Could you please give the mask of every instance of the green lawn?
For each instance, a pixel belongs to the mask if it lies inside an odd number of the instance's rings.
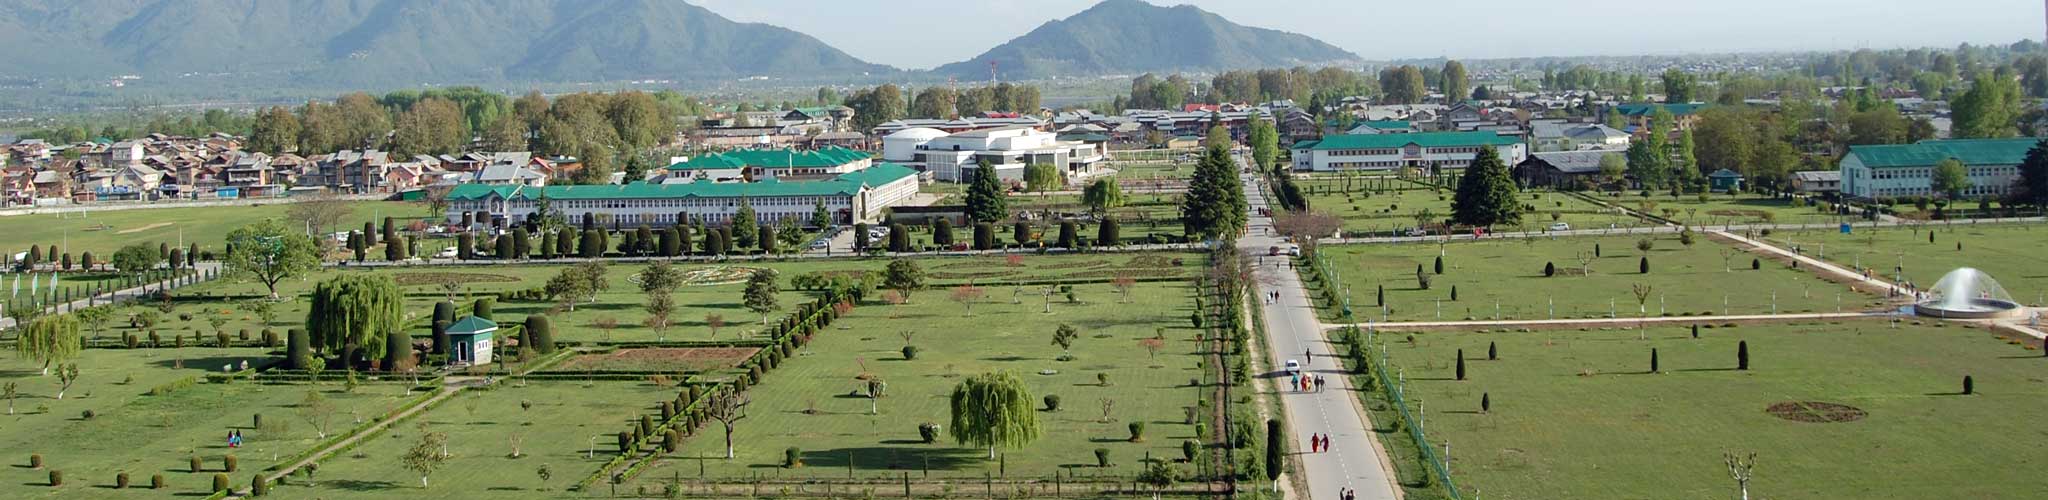
[[[1829,223],[1853,220],[1854,216],[1838,216],[1825,211],[1817,205],[1811,206],[1803,205],[1804,201],[1751,194],[1707,194],[1704,203],[1696,193],[1673,198],[1668,194],[1654,194],[1646,198],[1636,193],[1623,193],[1619,196],[1609,196],[1615,193],[1587,192],[1589,196],[1611,205],[1653,214],[1681,223],[1713,226],[1758,223],[1797,224]]]
[[[1931,287],[1945,274],[1959,267],[1975,267],[1992,276],[2018,300],[2031,305],[2041,305],[2043,293],[2048,293],[2048,255],[2041,252],[2041,242],[2048,241],[2048,226],[2015,224],[1981,225],[1960,224],[1946,225],[1936,223],[1913,227],[1857,227],[1852,234],[1845,235],[1834,230],[1778,231],[1767,238],[1772,243],[1788,249],[1796,245],[1807,255],[1821,257],[1846,267],[1860,266],[1888,279],[1894,279],[1902,263],[1905,279],[1922,287]],[[1934,232],[1934,242],[1928,240],[1930,229]]]
[[[1645,341],[1626,331],[1416,334],[1416,342],[1387,342],[1394,363],[1405,369],[1407,395],[1426,408],[1425,428],[1433,444],[1451,443],[1451,473],[1464,494],[1496,499],[1727,499],[1737,494],[1722,462],[1723,452],[1757,453],[1751,497],[1895,499],[1946,498],[2038,498],[2037,476],[2026,465],[2048,457],[2037,443],[2044,431],[2025,417],[2048,409],[2048,390],[2040,382],[2041,353],[2012,345],[1979,328],[1918,326],[1890,329],[1882,321],[1705,329],[1695,340],[1682,328],[1653,328]],[[1780,402],[1823,402],[1850,406],[1867,413],[1861,420],[1827,423],[1789,421],[1766,411]],[[1737,341],[1747,341],[1752,362],[1750,371],[1735,371]],[[1462,348],[1468,363],[1467,381],[1454,381],[1455,356]],[[1662,374],[1646,374],[1652,348],[1658,351]],[[1973,377],[1978,395],[1958,395],[1965,375]],[[1499,361],[1484,360],[1489,344],[1497,345]],[[1482,395],[1491,400],[1491,413],[1479,413]]]
[[[754,474],[784,478],[845,479],[851,470],[859,478],[897,477],[903,471],[920,478],[928,460],[932,478],[977,479],[1004,466],[1009,478],[1050,478],[1052,474],[1134,476],[1144,455],[1177,460],[1181,441],[1194,438],[1193,426],[1183,424],[1183,407],[1195,404],[1196,393],[1185,382],[1202,376],[1193,330],[1185,319],[1192,306],[1192,289],[1181,283],[1150,283],[1137,285],[1126,304],[1110,285],[1076,285],[1077,304],[1054,296],[1047,315],[1044,297],[1028,293],[1013,304],[1009,293],[994,289],[971,313],[939,291],[921,292],[905,305],[867,304],[836,322],[753,391],[749,417],[737,426],[737,459],[723,460],[723,434],[715,427],[688,440],[681,452],[645,473],[642,481],[659,485],[673,474],[696,478],[700,463],[691,457],[714,456],[702,464],[708,477],[733,481]],[[942,434],[938,443],[926,445],[918,441],[919,422],[948,423],[948,392],[965,377],[991,371],[1012,371],[1028,384],[1034,407],[1044,395],[1059,395],[1061,410],[1037,412],[1043,437],[1023,448],[1002,450],[1003,463],[986,459],[986,450],[959,446]],[[1062,322],[1080,330],[1069,361],[1057,361],[1062,349],[1050,343],[1053,331]],[[848,394],[864,387],[855,377],[866,372],[887,382],[886,397],[876,400]],[[789,470],[778,466],[787,447],[800,447],[806,466]],[[1154,357],[1139,341],[1163,333],[1165,346]],[[1127,423],[1145,422],[1144,442],[1128,442]],[[1093,449],[1108,449],[1115,467],[1096,468]],[[921,351],[914,360],[903,359],[904,332]],[[1097,374],[1108,376],[1110,386],[1098,384]]]
[[[263,348],[124,349],[88,349],[76,360],[82,376],[61,401],[53,398],[60,385],[55,375],[39,376],[33,362],[10,357],[0,361],[0,381],[17,383],[20,391],[13,415],[0,416],[0,447],[10,451],[9,467],[0,468],[0,488],[10,498],[163,498],[173,494],[198,495],[210,491],[212,473],[220,472],[222,457],[231,453],[238,458],[238,471],[230,475],[237,485],[246,485],[251,474],[318,443],[318,428],[295,410],[309,387],[254,384],[246,381],[227,384],[200,383],[159,395],[147,395],[151,388],[176,380],[219,371],[221,364],[258,363],[269,356]],[[407,401],[406,385],[366,384],[346,394],[338,383],[319,387],[335,408],[325,424],[330,434],[339,434],[354,426],[351,414],[367,420]],[[131,485],[146,487],[152,474],[163,473],[169,486],[165,491],[111,489],[118,472],[129,472]],[[41,453],[47,469],[62,470],[67,484],[59,488],[45,487],[49,472],[25,467],[28,453]],[[224,439],[231,430],[242,430],[246,441],[242,449],[229,450]],[[205,472],[192,474],[188,460],[194,454],[203,458]],[[263,414],[268,428],[251,428],[255,414]],[[97,413],[90,420],[81,417],[87,410]]]
[[[361,499],[424,496],[435,498],[554,498],[575,494],[562,491],[616,456],[615,433],[662,400],[674,398],[677,389],[640,382],[610,382],[538,381],[483,390],[470,390],[375,436],[351,450],[323,461],[310,486],[301,475],[272,493],[287,498]],[[429,479],[430,489],[421,490],[418,475],[403,468],[400,458],[419,441],[423,426],[425,431],[446,434],[451,459]],[[544,483],[537,472],[544,463],[552,470],[552,479]],[[519,440],[520,458],[511,457],[515,438]],[[522,402],[532,402],[531,408],[522,408]],[[590,456],[593,441],[598,451]]]
[[[1392,231],[1415,227],[1426,210],[1430,221],[1438,223],[1451,217],[1453,192],[1446,190],[1441,192],[1425,189],[1408,189],[1373,192],[1356,190],[1349,192],[1342,191],[1340,184],[1330,190],[1312,189],[1308,198],[1311,209],[1328,212],[1344,219],[1344,231],[1385,235]],[[1522,194],[1525,211],[1521,225],[1496,227],[1500,231],[1540,231],[1555,222],[1565,222],[1575,229],[1640,227],[1653,224],[1564,194],[1551,192],[1530,192]]]
[[[0,217],[0,234],[8,235],[7,252],[27,251],[28,245],[57,246],[75,254],[92,251],[102,263],[122,246],[133,243],[197,243],[204,249],[220,249],[228,232],[266,218],[285,218],[289,206],[286,202],[254,206],[155,208],[79,213],[27,215]],[[365,221],[381,224],[381,217],[395,217],[402,221],[428,217],[428,211],[423,204],[373,201],[352,202],[352,213],[340,221],[335,230],[359,229]]]
[[[1731,254],[1724,270],[1722,251],[1730,248],[1700,236],[1690,248],[1681,244],[1676,235],[1657,235],[1649,255],[1651,273],[1639,274],[1640,258],[1646,254],[1636,249],[1637,237],[1495,239],[1475,242],[1456,242],[1443,247],[1445,273],[1431,276],[1430,289],[1420,289],[1415,275],[1418,266],[1432,273],[1440,247],[1435,243],[1327,246],[1322,250],[1350,293],[1358,319],[1379,321],[1382,316],[1375,299],[1378,288],[1384,286],[1389,309],[1386,318],[1395,321],[1493,319],[1497,303],[1501,319],[1585,318],[1640,315],[1634,288],[1638,284],[1651,287],[1644,309],[1648,315],[1760,314],[1773,312],[1773,292],[1779,313],[1834,312],[1839,294],[1843,310],[1856,310],[1878,305],[1878,300],[1764,259],[1759,270],[1750,270],[1753,254]],[[1587,273],[1581,273],[1579,257],[1592,257],[1598,244],[1601,257],[1589,259]],[[1546,278],[1542,274],[1546,263],[1554,264],[1557,275]],[[1458,293],[1457,301],[1450,297],[1454,286]]]
[[[742,303],[745,274],[754,268],[773,268],[780,273],[784,290],[778,299],[785,309],[810,300],[811,293],[794,289],[790,281],[801,274],[878,271],[889,261],[880,259],[835,259],[764,263],[676,264],[682,272],[699,274],[705,282],[678,289],[671,327],[662,335],[643,325],[645,296],[629,278],[644,269],[644,263],[615,263],[608,266],[609,289],[598,294],[594,303],[579,304],[574,311],[556,310],[551,318],[558,339],[568,341],[729,340],[759,329],[761,314],[748,310]],[[935,288],[974,281],[982,283],[1058,279],[1106,279],[1125,274],[1140,278],[1191,276],[1200,259],[1195,253],[1019,255],[1015,266],[1005,257],[938,257],[917,259]],[[407,294],[407,314],[422,316],[430,313],[434,302],[446,299],[447,291],[433,279],[454,279],[462,282],[455,299],[465,305],[482,293],[538,288],[566,267],[564,264],[535,264],[390,268],[328,269],[300,280],[281,282],[280,295],[302,298],[276,305],[276,322],[268,327],[281,332],[303,323],[305,296],[322,280],[345,273],[374,273],[394,276]],[[195,332],[211,340],[215,331],[228,331],[232,336],[249,329],[253,340],[265,326],[256,315],[231,303],[181,304],[170,314],[163,315],[155,329],[167,339],[174,335],[190,336]],[[215,281],[180,290],[180,297],[259,297],[265,292],[261,284]],[[562,305],[556,301],[500,301],[493,312],[502,321],[520,321],[528,315],[553,311]],[[154,307],[127,306],[117,310],[116,320],[99,333],[88,330],[84,335],[117,338],[126,331],[146,335],[147,330],[128,330],[125,317]],[[726,326],[713,333],[708,320],[709,315],[721,315]],[[600,326],[604,319],[616,320],[616,326],[608,331]],[[769,313],[771,320],[787,313],[786,309]],[[216,318],[226,321],[217,330],[211,322]],[[429,333],[423,329],[412,334],[423,337]]]

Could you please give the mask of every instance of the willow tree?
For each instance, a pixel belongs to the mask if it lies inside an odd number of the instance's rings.
[[[989,459],[994,459],[997,445],[1018,449],[1041,436],[1031,396],[1020,379],[1010,372],[994,372],[974,376],[956,385],[951,395],[951,436],[962,444],[989,448]]]
[[[52,364],[68,360],[77,356],[81,350],[80,321],[73,315],[45,315],[31,320],[22,330],[16,342],[17,354],[22,358],[42,362],[41,375],[48,375]]]
[[[312,295],[306,321],[306,326],[314,345],[327,352],[341,351],[344,363],[354,363],[358,350],[368,359],[382,358],[386,352],[386,335],[404,335],[402,317],[403,296],[391,277],[384,275],[347,275],[330,279],[317,285]]]

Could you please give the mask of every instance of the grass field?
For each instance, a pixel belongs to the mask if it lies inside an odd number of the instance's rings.
[[[212,474],[221,471],[222,457],[231,453],[238,458],[238,471],[230,475],[237,485],[247,485],[250,475],[319,442],[316,425],[297,414],[296,406],[310,387],[260,385],[248,382],[190,385],[162,395],[147,395],[151,388],[248,360],[253,364],[269,357],[265,349],[168,348],[127,350],[87,349],[76,360],[82,376],[61,401],[53,398],[60,384],[56,376],[38,376],[36,364],[10,356],[0,362],[0,381],[17,383],[21,392],[12,415],[0,416],[0,449],[9,450],[9,466],[0,469],[0,489],[9,498],[163,498],[173,495],[202,495],[210,490]],[[365,384],[346,394],[338,383],[317,387],[335,407],[326,427],[334,435],[354,426],[350,413],[366,419],[400,405],[408,395],[404,385]],[[66,485],[58,488],[47,488],[48,471],[26,468],[29,453],[41,453],[47,469],[63,470]],[[224,441],[230,430],[243,431],[245,447],[231,451]],[[111,490],[117,473],[126,471],[135,490]],[[159,491],[146,490],[152,474],[164,474],[169,488]],[[190,472],[189,457],[197,455],[204,461],[204,473]],[[266,428],[251,428],[255,414],[265,415]],[[91,419],[81,417],[88,410],[97,413]]]
[[[2002,284],[2016,300],[2032,305],[2042,305],[2042,295],[2048,293],[2048,255],[2041,252],[2040,243],[2048,240],[2048,226],[2012,224],[1984,225],[1956,224],[1929,224],[1915,227],[1858,227],[1848,236],[1832,230],[1776,231],[1767,240],[1788,249],[1796,245],[1807,255],[1821,257],[1845,267],[1861,266],[1888,279],[1894,279],[1903,263],[1905,280],[1924,288],[1933,286],[1942,275],[1961,267],[1975,267],[1987,273]],[[1931,230],[1935,241],[1927,239]]]
[[[1428,220],[1439,223],[1451,217],[1453,193],[1447,190],[1440,193],[1424,189],[1405,189],[1380,193],[1312,191],[1308,197],[1310,208],[1331,213],[1344,219],[1344,231],[1385,235],[1392,231],[1415,227],[1424,210],[1429,214]],[[1523,195],[1526,210],[1521,225],[1495,227],[1499,231],[1540,231],[1555,222],[1565,222],[1575,229],[1585,229],[1615,227],[1623,228],[1653,225],[1640,219],[1563,194],[1547,192],[1531,192]]]
[[[1193,330],[1185,319],[1192,306],[1191,289],[1183,283],[1138,284],[1126,304],[1110,285],[1076,285],[1077,303],[1054,296],[1047,315],[1045,298],[1030,294],[1013,304],[1005,292],[967,310],[936,292],[921,292],[905,305],[872,304],[860,307],[819,334],[812,343],[754,389],[748,418],[737,427],[737,459],[723,460],[724,440],[715,427],[687,441],[683,450],[640,477],[657,485],[673,474],[696,478],[700,463],[691,457],[716,456],[701,463],[708,478],[734,480],[758,473],[765,477],[843,479],[851,472],[858,478],[894,478],[902,471],[920,479],[928,459],[932,478],[978,479],[1003,467],[1010,478],[1050,478],[1056,470],[1072,475],[1134,476],[1143,457],[1178,459],[1182,440],[1194,439],[1193,426],[1183,424],[1183,407],[1195,404],[1196,393],[1185,382],[1201,376]],[[959,446],[943,433],[936,444],[921,444],[917,426],[922,422],[948,423],[948,392],[965,377],[991,371],[1011,371],[1027,383],[1035,407],[1044,395],[1058,395],[1062,401],[1060,410],[1037,412],[1043,437],[1022,449],[1004,449],[1002,462],[986,459],[986,450]],[[1069,324],[1080,330],[1069,361],[1058,361],[1063,351],[1049,341],[1058,324]],[[865,372],[886,381],[885,397],[875,400],[849,394],[865,386],[854,377]],[[779,468],[785,448],[800,447],[805,467]],[[1128,442],[1127,423],[1144,422],[1144,442]],[[921,350],[913,361],[901,355],[906,331]],[[1108,449],[1115,467],[1096,468],[1093,449]],[[1140,341],[1157,335],[1166,339],[1155,357]],[[1098,384],[1098,374],[1108,377],[1109,385]]]
[[[180,241],[199,244],[204,249],[219,250],[230,231],[266,218],[285,218],[289,206],[286,202],[254,206],[155,208],[79,213],[26,215],[0,217],[0,231],[11,242],[5,250],[12,252],[26,251],[29,245],[58,246],[73,254],[91,251],[104,263],[121,246],[139,242],[176,244]],[[423,204],[373,201],[352,203],[353,211],[336,226],[337,231],[361,227],[364,222],[381,224],[381,217],[394,217],[402,221],[428,217],[428,211]]]
[[[674,293],[678,308],[664,337],[643,324],[645,296],[629,278],[644,269],[644,263],[615,263],[607,266],[609,289],[598,294],[593,302],[557,312],[551,316],[558,340],[587,342],[605,340],[633,341],[734,339],[759,329],[761,314],[748,310],[742,303],[743,282],[752,268],[777,269],[784,289],[778,300],[787,308],[810,300],[810,293],[794,289],[790,281],[800,274],[878,271],[889,261],[837,259],[763,263],[676,264],[680,271],[698,276],[696,285],[682,287]],[[1020,255],[1014,267],[1005,257],[954,257],[918,259],[934,288],[975,281],[981,283],[1057,279],[1109,279],[1121,274],[1143,277],[1191,276],[1200,259],[1194,254],[1033,255]],[[434,281],[454,279],[463,283],[455,298],[465,305],[479,294],[539,287],[566,267],[563,263],[402,268],[329,269],[303,279],[280,283],[280,295],[299,297],[307,294],[322,280],[345,273],[374,273],[392,275],[407,294],[407,314],[428,315],[434,302],[446,299],[446,290]],[[164,314],[155,329],[165,336],[198,333],[210,340],[216,331],[260,333],[264,326],[258,316],[235,305],[219,303],[180,306],[171,314]],[[180,296],[261,296],[265,291],[259,284],[217,281],[179,290]],[[494,312],[501,321],[521,321],[525,316],[552,311],[561,305],[555,301],[499,301]],[[294,300],[276,305],[277,322],[269,327],[279,331],[302,324],[305,300]],[[132,313],[155,307],[123,307],[101,335],[116,337],[129,330],[124,320]],[[708,315],[721,315],[726,325],[713,333]],[[600,327],[603,318],[617,321],[610,331]],[[772,319],[787,314],[786,310],[768,313]],[[225,321],[218,329],[212,325],[214,318]],[[423,329],[413,335],[428,335]],[[86,337],[97,335],[88,329]]]
[[[562,491],[616,455],[616,442],[612,435],[662,400],[674,398],[676,389],[639,382],[610,382],[538,381],[486,390],[472,390],[381,433],[353,449],[323,461],[310,486],[301,476],[272,493],[287,498],[360,499],[430,496],[434,498],[553,498],[582,495]],[[429,481],[431,489],[421,490],[418,475],[403,468],[400,458],[419,441],[422,432],[445,433],[451,458]],[[537,472],[544,463],[552,470],[552,480],[543,482]],[[521,457],[513,458],[513,439],[518,439]],[[593,441],[598,451],[590,456]]]
[[[1668,233],[1653,239],[1650,274],[1638,273],[1642,251],[1637,250],[1638,237],[1497,239],[1444,245],[1444,275],[1433,275],[1438,244],[1364,245],[1327,246],[1322,249],[1350,293],[1359,320],[1382,318],[1376,303],[1376,291],[1384,285],[1391,321],[1493,319],[1497,302],[1502,319],[1546,319],[1561,318],[1627,317],[1640,315],[1634,285],[1648,285],[1651,290],[1643,307],[1649,315],[1757,314],[1772,313],[1773,292],[1779,313],[1835,312],[1839,293],[1844,310],[1857,310],[1878,305],[1879,300],[1766,260],[1758,271],[1749,269],[1753,254],[1730,254],[1725,269],[1722,251],[1730,249],[1701,235],[1690,248]],[[1419,289],[1415,273],[1418,267],[1432,273],[1430,289]],[[1587,262],[1587,273],[1581,273],[1579,257],[1592,257],[1598,244],[1600,256]],[[1546,278],[1542,274],[1546,263],[1554,264],[1556,276]],[[1453,286],[1460,295],[1452,301]]]
[[[1611,193],[1588,192],[1589,196],[1612,205],[1653,214],[1681,223],[1714,226],[1732,224],[1768,223],[1787,224],[1829,223],[1853,219],[1853,216],[1839,216],[1822,211],[1816,206],[1804,206],[1795,200],[1750,194],[1731,195],[1719,193],[1709,194],[1704,202],[1695,193],[1674,198],[1668,194],[1654,194],[1646,198],[1636,193],[1622,193],[1618,197]]]
[[[2026,417],[2048,409],[2048,388],[2040,383],[2041,353],[2009,344],[1979,328],[1921,326],[1890,329],[1881,321],[1707,329],[1695,340],[1681,328],[1653,328],[1644,341],[1631,331],[1572,331],[1494,334],[1418,333],[1416,342],[1387,342],[1393,361],[1405,369],[1407,397],[1424,401],[1426,431],[1435,444],[1451,443],[1453,477],[1468,498],[1476,492],[1490,499],[1734,499],[1737,491],[1722,462],[1722,452],[1758,453],[1751,495],[1762,498],[1844,498],[1877,499],[1960,498],[2038,498],[2036,475],[2025,465],[2048,459],[2048,452],[2035,444],[2043,431]],[[1785,401],[1843,404],[1863,412],[1861,420],[1834,422],[1791,421],[1766,410]],[[1809,405],[1789,407],[1789,418],[1853,417],[1854,411],[1826,412]],[[1748,342],[1752,370],[1735,371],[1737,342]],[[1463,348],[1468,364],[1467,381],[1454,381],[1456,350]],[[1659,350],[1661,374],[1646,374],[1652,348]],[[1965,375],[1974,377],[1977,395],[1959,395]],[[1489,343],[1498,345],[1499,361],[1484,360]],[[1491,400],[1491,413],[1479,413],[1482,395]]]

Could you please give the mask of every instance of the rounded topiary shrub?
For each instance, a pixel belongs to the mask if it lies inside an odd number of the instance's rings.
[[[163,475],[159,473],[160,474],[153,474],[151,478],[150,487],[152,489],[162,489],[168,486]]]
[[[1132,442],[1142,442],[1145,428],[1144,422],[1129,422],[1127,426],[1130,436],[1128,440]]]
[[[919,351],[919,347],[912,345],[908,345],[900,349],[905,360],[914,360]]]
[[[1195,459],[1199,450],[1199,444],[1193,440],[1184,440],[1181,446],[1184,457],[1184,461],[1192,463]]]
[[[1047,395],[1042,398],[1044,405],[1046,411],[1057,411],[1060,406],[1060,397],[1057,395]]]
[[[794,468],[802,466],[801,456],[802,450],[797,447],[787,447],[784,452],[784,458],[782,466],[786,468]]]
[[[252,477],[251,486],[251,496],[266,496],[269,492],[269,483],[265,481],[262,475],[259,474]]]
[[[121,472],[116,475],[115,486],[116,489],[127,489],[130,485],[130,475],[126,472]]]
[[[1094,450],[1094,455],[1097,461],[1098,467],[1109,467],[1111,464],[1110,455],[1110,450],[1103,448],[1098,448]]]
[[[925,444],[931,444],[936,442],[940,429],[937,423],[923,423],[918,426],[918,431],[921,441]]]
[[[195,473],[203,472],[203,466],[202,459],[198,456],[194,455],[194,456],[189,457],[190,472]]]
[[[211,492],[218,493],[229,491],[230,486],[230,481],[229,476],[225,473],[216,473],[213,477],[212,488]]]
[[[31,454],[29,457],[29,467],[32,469],[39,469],[43,467],[43,457],[39,454]]]
[[[235,472],[238,467],[238,458],[233,455],[225,455],[222,460],[223,471],[228,472]]]

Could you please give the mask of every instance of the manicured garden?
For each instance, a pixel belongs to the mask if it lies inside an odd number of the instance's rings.
[[[1805,198],[1783,198],[1753,194],[1728,194],[1724,193],[1690,194],[1675,197],[1667,193],[1652,193],[1647,197],[1641,196],[1642,192],[1587,192],[1587,196],[1611,205],[1658,216],[1682,224],[1713,226],[1736,224],[1821,224],[1854,220],[1858,217],[1836,215],[1825,208],[1826,203],[1815,200],[1810,202]]]
[[[999,287],[986,290],[986,298],[966,302],[959,291],[933,290],[916,293],[901,305],[873,299],[832,324],[752,390],[747,419],[739,421],[734,438],[736,458],[726,459],[723,435],[716,423],[685,442],[681,449],[638,476],[656,490],[672,476],[728,481],[748,478],[893,479],[906,472],[916,479],[980,480],[985,472],[1007,479],[1106,476],[1128,478],[1141,472],[1144,457],[1181,460],[1183,441],[1198,438],[1182,407],[1194,406],[1200,389],[1186,382],[1203,376],[1195,333],[1187,318],[1192,310],[1192,288],[1183,282],[1137,283],[1127,294],[1108,284],[1075,285],[1071,292],[1044,296],[1038,287],[1014,295]],[[941,428],[929,444],[920,437],[920,423],[948,424],[948,393],[966,377],[993,371],[1008,371],[1024,381],[1042,433],[1038,439],[1018,449],[1000,448],[1001,459],[990,460],[987,449],[959,445]],[[1069,350],[1054,343],[1055,333],[1064,324],[1076,330]],[[869,379],[883,383],[881,399],[867,398]],[[801,466],[785,464],[788,450],[796,451]],[[1099,465],[1096,450],[1106,450],[1109,467]],[[1132,440],[1132,425],[1143,425],[1140,440]],[[1045,408],[1056,397],[1058,409]],[[916,348],[907,359],[905,346]]]
[[[13,413],[0,418],[0,447],[9,450],[10,467],[0,468],[0,481],[9,498],[163,498],[172,494],[198,496],[210,493],[214,474],[225,472],[227,456],[234,456],[233,484],[244,487],[254,473],[317,445],[323,428],[331,437],[411,400],[410,384],[365,382],[351,389],[338,381],[319,386],[267,385],[246,381],[206,382],[205,374],[221,374],[223,366],[261,365],[274,358],[269,350],[257,348],[188,348],[86,349],[68,362],[77,364],[79,376],[61,399],[55,399],[62,385],[59,374],[38,375],[40,365],[10,356],[0,362],[0,383],[14,385]],[[302,411],[308,390],[320,392],[326,411],[313,413]],[[231,431],[239,431],[245,440],[239,448],[230,449],[226,439]],[[64,486],[47,487],[52,470],[63,474]],[[163,475],[165,489],[149,490],[153,475]],[[119,473],[128,473],[129,489],[115,489]],[[40,455],[42,468],[28,467],[32,455]],[[190,467],[193,456],[202,463],[198,472]]]
[[[1404,229],[1417,227],[1418,221],[1427,221],[1431,225],[1439,224],[1451,217],[1453,192],[1427,189],[1405,189],[1376,192],[1361,190],[1345,192],[1340,189],[1325,190],[1304,186],[1308,193],[1307,198],[1312,209],[1333,214],[1344,220],[1344,232],[1381,236],[1405,234]],[[1496,231],[1541,231],[1558,222],[1569,224],[1572,229],[1625,228],[1646,226],[1652,224],[1632,216],[1561,193],[1547,192],[1523,193],[1525,209],[1520,225],[1495,227]],[[1330,184],[1336,181],[1318,181],[1322,184]]]
[[[1643,333],[1624,329],[1413,333],[1383,335],[1393,363],[1405,373],[1407,398],[1427,414],[1421,420],[1434,446],[1449,445],[1451,476],[1467,498],[1525,499],[1736,498],[1739,491],[1724,462],[1723,453],[1755,454],[1751,498],[2037,498],[2036,475],[2024,465],[2048,458],[2048,453],[2025,437],[2040,433],[2029,417],[2048,409],[2048,390],[2039,383],[2041,351],[1973,327],[1911,323],[1895,329],[1884,321],[1703,327],[1695,339],[1685,327],[1654,327]],[[1749,369],[1738,369],[1745,342]]]
[[[1662,234],[1651,237],[1548,238],[1503,238],[1471,242],[1325,246],[1321,249],[1350,295],[1358,320],[1429,321],[1439,320],[1580,318],[1742,314],[1852,311],[1881,306],[1881,300],[1820,279],[1807,272],[1744,253],[1699,234],[1689,246],[1678,235]],[[1440,252],[1444,272],[1436,273]],[[1378,294],[1384,289],[1384,315]],[[1651,250],[1638,249],[1647,240]]]

